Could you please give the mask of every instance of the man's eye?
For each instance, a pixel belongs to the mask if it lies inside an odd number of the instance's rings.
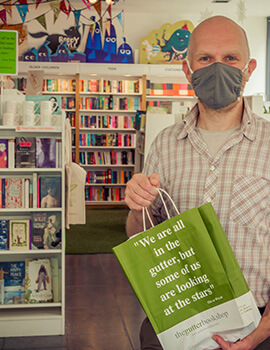
[[[209,57],[208,57],[204,56],[206,57],[201,57],[200,60],[203,61],[207,62],[209,59]]]
[[[226,59],[228,60],[226,61],[232,61],[236,60],[236,58],[232,56],[228,56]]]

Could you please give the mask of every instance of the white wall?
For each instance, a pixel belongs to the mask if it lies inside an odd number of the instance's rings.
[[[127,43],[131,45],[133,51],[139,50],[141,37],[148,35],[153,29],[158,29],[163,23],[174,23],[185,19],[190,20],[195,26],[202,20],[202,13],[194,10],[194,4],[196,0],[182,1],[178,0],[119,0],[119,2],[112,6],[112,18],[124,10],[123,21],[124,19],[124,32],[116,18],[113,22],[116,28],[119,47],[123,34],[127,39]],[[240,24],[246,30],[250,45],[251,52],[251,56],[257,60],[258,65],[246,87],[244,94],[249,95],[258,93],[265,94],[266,56],[266,37],[267,21],[266,17],[253,17],[248,11],[247,18]],[[53,25],[53,15],[51,10],[46,15],[48,34],[63,33],[63,29],[66,29],[74,25],[74,18],[72,14],[68,17],[61,12],[59,18]],[[237,16],[235,7],[231,5],[212,5],[208,10],[213,15],[226,15],[237,22]],[[30,11],[27,15],[27,20],[47,12],[49,8],[49,4],[40,4],[36,11],[34,6],[29,7]],[[33,32],[44,31],[44,28],[35,20],[28,23],[28,31]],[[94,15],[99,18],[93,7],[91,10],[83,10],[81,19],[83,23],[87,23],[87,19]],[[39,40],[28,37],[28,48],[33,47],[38,47],[43,43],[44,38]],[[16,10],[14,8],[12,20],[8,18],[9,24],[21,22]],[[76,9],[86,8],[81,0],[72,0],[71,2]],[[189,1],[193,6],[193,10],[189,13],[188,6]],[[209,1],[206,3],[205,0],[197,0],[202,4],[209,5]],[[107,13],[103,18],[108,18]],[[83,49],[83,43],[80,48]]]

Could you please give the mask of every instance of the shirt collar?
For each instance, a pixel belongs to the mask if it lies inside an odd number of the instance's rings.
[[[240,129],[244,136],[249,139],[249,140],[254,141],[256,137],[256,120],[250,108],[246,99],[245,97],[243,100],[244,101],[244,105],[243,116]],[[196,127],[198,115],[199,113],[198,104],[196,103],[187,116],[184,121],[184,126],[177,137],[178,140],[185,138],[186,136],[194,131]]]

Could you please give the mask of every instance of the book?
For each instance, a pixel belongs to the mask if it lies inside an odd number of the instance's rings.
[[[7,261],[9,262],[0,262],[0,304],[15,304],[19,304],[24,303],[25,297],[25,290],[24,286],[25,276],[25,261],[17,261],[13,262]],[[4,297],[2,297],[4,293]]]
[[[40,176],[39,180],[40,184],[40,199],[39,203],[41,208],[52,208],[61,207],[61,176],[47,176],[43,175],[45,176]]]
[[[60,276],[59,261],[57,257],[53,258],[51,258],[52,274],[53,295],[53,301],[55,302],[59,302],[60,300],[59,293],[60,287],[59,289],[60,281],[61,281]]]
[[[0,168],[8,168],[8,139],[0,139]]]
[[[14,168],[15,166],[15,140],[16,139],[12,138],[8,140],[8,168]]]
[[[36,303],[51,302],[53,301],[52,278],[52,273],[51,262],[50,258],[46,258],[28,259],[28,257],[25,261],[25,292],[26,290],[25,299],[25,303]]]
[[[9,249],[12,250],[28,250],[29,248],[30,236],[30,220],[11,219],[10,221],[9,219]]]
[[[9,227],[9,221],[4,219],[3,219],[1,220],[0,221],[0,250],[6,250],[8,249],[8,245]]]
[[[24,179],[20,178],[6,178],[5,181],[5,197],[4,204],[6,208],[22,208],[24,205]]]
[[[43,138],[37,137],[36,140],[36,167],[39,168],[55,168],[56,166],[56,139],[54,138]]]
[[[36,212],[32,214],[31,240],[31,249],[61,249],[61,213],[51,212]]]
[[[15,140],[15,167],[18,168],[35,168],[36,148],[36,142],[35,137],[16,137]]]

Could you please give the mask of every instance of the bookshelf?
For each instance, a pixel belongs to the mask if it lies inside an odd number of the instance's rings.
[[[9,300],[9,304],[4,303],[0,305],[0,337],[60,335],[65,333],[65,232],[65,176],[63,160],[64,156],[64,122],[65,114],[62,112],[61,121],[61,125],[49,128],[41,127],[0,127],[0,139],[20,137],[50,138],[59,140],[61,158],[54,168],[17,167],[16,162],[14,168],[0,168],[0,180],[8,178],[30,178],[30,183],[33,187],[33,197],[38,194],[38,189],[35,190],[35,182],[34,177],[44,177],[55,176],[60,179],[61,187],[61,205],[56,207],[42,208],[35,202],[35,198],[28,203],[24,202],[21,207],[16,208],[10,207],[2,207],[0,210],[0,220],[29,220],[33,232],[33,220],[34,216],[44,215],[45,218],[58,216],[60,226],[62,243],[54,249],[36,249],[31,242],[31,234],[29,246],[20,248],[19,250],[8,249],[0,250],[0,264],[25,262],[27,260],[40,259],[54,261],[58,267],[47,284],[48,290],[51,282],[54,299],[52,302],[27,302],[27,290],[32,289],[25,274],[24,284],[25,288],[22,295],[19,299],[15,296]],[[31,198],[31,190],[25,194]],[[14,155],[13,152],[8,154],[9,158]]]
[[[137,109],[145,111],[150,104],[169,104],[172,112],[185,114],[188,106],[193,104],[192,90],[187,86],[185,77],[181,65],[176,65],[106,64],[31,62],[19,62],[19,71],[25,85],[25,78],[29,70],[43,70],[45,79],[43,94],[54,94],[61,97],[62,107],[70,119],[72,127],[72,152],[73,160],[87,170],[87,175],[85,188],[86,192],[86,205],[123,205],[123,194],[126,182],[131,174],[142,171],[144,159],[145,130],[135,130],[132,124],[135,118]],[[101,152],[103,157],[106,151],[122,154],[130,151],[133,156],[133,163],[127,164],[103,164],[88,164],[87,159],[88,152]],[[95,134],[113,134],[121,136],[125,134],[131,135],[134,139],[130,149],[126,149],[124,145],[108,145],[104,146],[88,144],[82,144],[82,139],[90,138]],[[151,91],[147,90],[147,81],[157,84],[174,84],[174,90],[178,89],[177,97],[167,92],[164,96],[164,91],[150,95]],[[122,182],[110,183],[110,171],[114,174],[115,178],[120,178]],[[104,179],[102,184],[94,182],[97,175],[100,180],[102,171]],[[91,198],[100,198],[97,200],[88,200],[91,191]],[[99,200],[105,196],[107,200]],[[118,200],[110,200],[112,196]],[[105,151],[102,147],[108,147]],[[117,195],[113,194],[117,191]]]

